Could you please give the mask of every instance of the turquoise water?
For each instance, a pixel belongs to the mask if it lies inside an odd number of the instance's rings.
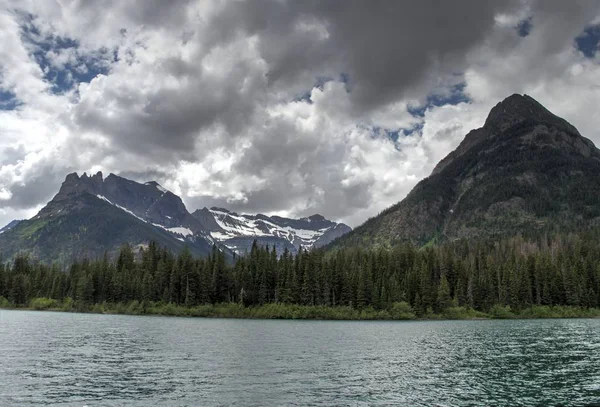
[[[278,406],[291,405],[331,406],[482,406],[581,405],[600,403],[600,320],[548,320],[389,322],[280,321],[266,320],[198,319],[17,311],[0,310],[0,406]]]

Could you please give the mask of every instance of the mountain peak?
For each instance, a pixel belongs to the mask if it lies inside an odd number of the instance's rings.
[[[512,120],[515,118],[525,118],[531,116],[537,116],[541,114],[548,114],[553,116],[549,111],[544,108],[541,104],[531,97],[527,95],[513,94],[500,102],[493,108],[491,110],[485,122],[485,128],[500,123],[504,123],[508,120]]]
[[[575,127],[568,123],[568,122],[552,113],[536,100],[527,94],[513,94],[500,102],[491,110],[484,124],[484,128],[493,132],[502,131],[518,123],[526,121],[531,121],[550,124],[570,133],[579,134]]]
[[[64,183],[70,183],[79,181],[80,178],[79,177],[76,171],[72,173],[68,174],[65,179]]]
[[[100,255],[105,251],[112,252],[126,242],[134,246],[148,244],[149,240],[178,251],[186,244],[196,254],[208,254],[211,250],[213,240],[206,237],[208,232],[200,221],[188,212],[180,197],[167,191],[156,182],[143,184],[112,174],[104,180],[101,172],[91,173],[84,172],[80,177],[76,172],[67,175],[58,192],[50,202],[40,210],[36,216],[21,223],[10,225],[0,230],[0,247],[3,253],[13,254],[26,249],[30,250],[41,259],[71,258],[73,256],[93,256]],[[25,241],[19,230],[29,227],[36,231],[34,235],[27,234]]]
[[[309,215],[308,220],[316,222],[323,221],[325,220],[325,217],[319,214],[314,214],[310,216]]]
[[[89,192],[95,194],[100,187],[103,181],[101,172],[91,177],[89,177],[85,171],[80,178],[76,172],[67,175],[57,195],[53,199],[53,201],[60,201],[84,192]]]

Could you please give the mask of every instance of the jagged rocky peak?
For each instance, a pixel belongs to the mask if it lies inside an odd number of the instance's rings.
[[[54,198],[53,201],[57,202],[85,192],[93,193],[94,194],[98,193],[101,188],[103,182],[102,173],[100,172],[90,178],[85,171],[80,178],[76,172],[67,175],[58,193]]]
[[[80,179],[76,171],[67,175],[63,184],[63,185],[69,183],[76,183]]]
[[[27,248],[41,258],[52,259],[64,256],[68,258],[80,255],[87,256],[90,252],[95,256],[107,251],[113,251],[127,241],[130,245],[146,244],[152,240],[179,252],[185,243],[197,254],[209,253],[214,242],[200,221],[189,213],[180,197],[166,190],[155,181],[140,183],[112,174],[104,179],[102,171],[90,176],[86,171],[80,175],[73,173],[67,175],[55,197],[32,218],[16,225],[1,230],[0,247],[8,254]],[[38,231],[33,238],[23,241],[20,229],[41,225],[48,225]],[[59,243],[69,241],[69,246]]]

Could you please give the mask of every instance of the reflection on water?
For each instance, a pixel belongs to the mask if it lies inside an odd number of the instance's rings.
[[[483,406],[580,405],[600,402],[600,320],[458,321],[434,322],[358,322],[198,319],[11,311],[0,310],[0,406],[35,406],[44,405],[77,406],[191,406],[234,405],[238,406],[327,405]]]

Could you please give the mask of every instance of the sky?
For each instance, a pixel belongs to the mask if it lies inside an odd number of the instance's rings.
[[[188,210],[217,206],[240,212],[299,217],[317,213],[354,227],[405,197],[418,181],[429,175],[436,163],[456,147],[469,130],[482,126],[491,107],[513,93],[526,93],[577,127],[581,134],[600,145],[600,3],[596,1],[510,1],[484,0],[432,1],[325,0],[171,1],[0,0],[0,227],[13,219],[30,218],[54,196],[68,172],[110,172],[141,182],[154,180],[183,198]]]

